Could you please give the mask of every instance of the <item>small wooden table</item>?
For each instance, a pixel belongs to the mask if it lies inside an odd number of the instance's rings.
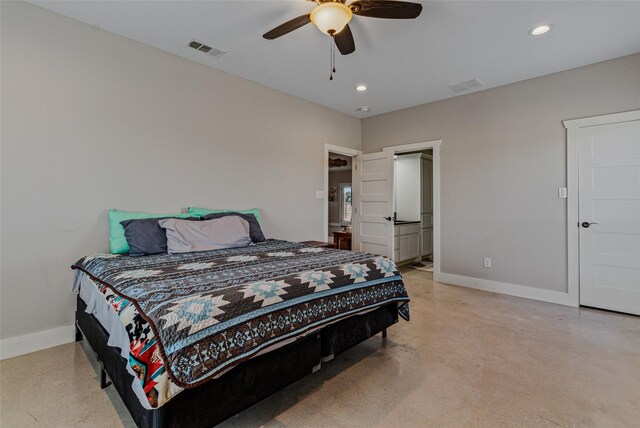
[[[300,243],[315,247],[332,248],[336,248],[336,244],[331,242],[315,241],[303,241]]]
[[[352,236],[351,232],[343,231],[335,231],[333,233],[334,239],[334,243],[336,243],[336,248],[346,250],[351,250],[351,236]]]

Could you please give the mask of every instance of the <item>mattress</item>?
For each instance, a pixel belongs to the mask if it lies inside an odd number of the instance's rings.
[[[185,388],[190,388],[220,376],[241,362],[284,345],[331,323],[397,301],[400,315],[408,318],[408,297],[397,268],[389,259],[371,254],[312,247],[284,241],[269,240],[249,247],[175,255],[136,257],[102,254],[85,257],[72,266],[78,270],[75,287],[91,311],[110,334],[109,345],[120,348],[122,357],[128,359],[130,372],[139,379],[133,387],[144,408],[159,407]]]

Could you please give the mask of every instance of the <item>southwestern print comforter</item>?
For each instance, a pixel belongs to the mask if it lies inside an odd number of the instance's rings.
[[[194,387],[214,378],[263,350],[291,338],[298,337],[337,320],[393,302],[398,302],[400,316],[409,320],[408,297],[401,277],[394,263],[387,258],[370,254],[307,246],[303,244],[277,240],[269,240],[249,247],[180,254],[164,254],[140,257],[105,254],[84,257],[71,267],[87,274],[107,297],[122,320],[122,313],[127,311],[127,331],[131,339],[131,365],[137,373],[152,406],[160,406],[183,388]],[[180,388],[157,387],[158,379],[167,378]],[[146,359],[141,358],[141,350],[147,354]]]

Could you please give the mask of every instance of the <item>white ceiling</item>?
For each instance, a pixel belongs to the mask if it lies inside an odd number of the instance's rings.
[[[446,85],[477,78],[489,88],[630,54],[640,51],[640,2],[498,1],[457,1],[423,2],[423,14],[416,20],[386,20],[354,16],[351,26],[356,44],[356,53],[337,58],[337,73],[334,81],[329,81],[329,39],[310,24],[276,40],[263,40],[262,34],[287,20],[310,11],[314,4],[303,0],[277,1],[270,0],[198,1],[30,1],[42,7],[181,56],[240,76],[357,117],[365,117],[456,96]],[[218,59],[186,47],[185,43],[192,38],[229,52]],[[552,23],[553,30],[544,36],[532,37],[527,32],[540,23]],[[370,89],[365,93],[357,93],[353,87],[364,82]],[[356,112],[357,107],[370,106],[369,113]]]

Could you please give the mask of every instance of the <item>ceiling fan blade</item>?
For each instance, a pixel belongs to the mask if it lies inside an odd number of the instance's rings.
[[[270,40],[280,37],[305,25],[311,22],[310,18],[310,14],[306,14],[298,17],[286,22],[264,34],[263,37]]]
[[[353,53],[355,50],[355,44],[353,36],[351,31],[349,25],[346,25],[344,29],[339,33],[334,36],[334,40],[336,45],[338,49],[342,55],[347,55]]]
[[[400,1],[382,0],[357,0],[348,5],[353,13],[360,16],[391,19],[413,19],[419,16],[422,10],[422,5],[418,3]]]

